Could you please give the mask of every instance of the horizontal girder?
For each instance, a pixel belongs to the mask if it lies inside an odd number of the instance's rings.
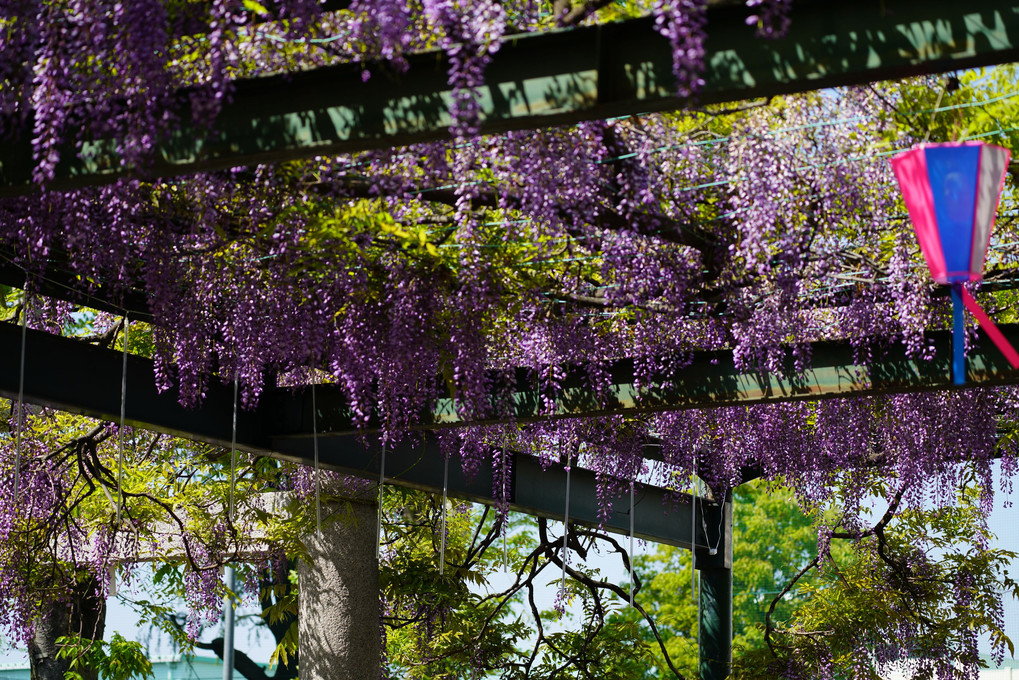
[[[693,101],[677,97],[669,41],[657,33],[650,17],[599,25],[503,37],[479,89],[482,133],[494,133],[792,93],[1019,60],[1019,1],[977,0],[959,4],[948,0],[798,0],[793,4],[789,34],[780,40],[756,39],[742,3],[714,3],[708,8],[705,83]],[[440,51],[411,55],[404,74],[378,65],[365,83],[362,64],[322,67],[298,73],[238,81],[231,100],[224,105],[210,135],[191,127],[187,91],[177,96],[179,127],[160,147],[145,172],[124,168],[109,139],[87,142],[78,158],[69,144],[51,189],[106,183],[121,175],[169,176],[263,162],[273,162],[448,138],[449,123],[448,59]],[[14,142],[6,142],[0,150],[0,195],[32,191],[31,119]]]
[[[950,377],[951,337],[947,330],[926,333],[932,357],[928,360],[912,357],[900,342],[874,346],[861,361],[848,341],[815,342],[806,347],[810,365],[803,372],[795,373],[790,356],[786,376],[736,368],[731,350],[694,352],[672,372],[640,376],[638,389],[633,359],[619,359],[599,368],[609,373],[612,384],[595,394],[587,382],[585,366],[572,366],[554,392],[537,385],[530,370],[517,369],[512,390],[513,410],[505,419],[465,420],[458,415],[454,400],[438,393],[422,408],[417,430],[503,422],[519,423],[560,418],[640,414],[675,410],[881,394],[1018,384],[1019,375],[982,332],[967,358],[967,386],[954,386]],[[121,353],[43,332],[28,330],[25,389],[28,401],[114,421],[119,417]],[[178,405],[175,390],[157,393],[152,360],[128,356],[129,395],[127,417],[132,423],[193,439],[226,446],[231,440],[232,387],[211,379],[200,408],[186,409]],[[268,386],[263,393],[258,410],[239,414],[237,440],[241,448],[256,452],[272,451],[273,443],[312,435],[310,391]],[[338,385],[324,384],[317,386],[318,432],[325,436],[343,437],[376,430],[373,423],[359,431]],[[12,324],[0,324],[0,350],[8,356],[20,355],[20,329]],[[18,395],[18,363],[0,362],[0,395]],[[999,327],[1009,341],[1019,345],[1019,323]],[[544,395],[554,402],[553,410],[540,398]]]
[[[119,423],[123,354],[41,331],[26,331],[24,399],[28,402]],[[161,394],[156,390],[153,361],[129,354],[124,419],[130,425],[230,448],[232,439],[233,387],[214,382],[208,386],[201,407],[187,410],[178,403],[174,389]],[[566,472],[557,465],[545,470],[535,457],[508,451],[509,477],[505,488],[494,488],[492,467],[483,465],[472,477],[465,474],[458,460],[448,465],[448,495],[490,505],[508,504],[511,510],[562,520],[565,509]],[[238,449],[311,465],[314,459],[309,390],[269,389],[255,411],[238,410],[236,441]],[[635,489],[634,535],[639,538],[689,548],[691,544],[693,504],[689,496],[677,493],[669,499],[661,488],[638,484]],[[432,432],[420,432],[386,452],[386,482],[442,494],[445,458]],[[324,432],[318,437],[320,462],[324,468],[372,480],[380,479],[382,452],[376,436],[358,436],[349,430],[343,433]],[[569,517],[573,523],[625,533],[630,531],[629,498],[618,498],[609,517],[599,516],[595,473],[575,466],[571,471]],[[707,513],[708,536],[701,530],[693,541],[700,550],[718,545],[718,505],[701,501],[695,511]],[[0,394],[16,400],[19,390],[19,361],[0,362]],[[21,356],[21,328],[12,324],[0,324],[0,349],[10,357]],[[332,393],[332,385],[319,385],[319,395]],[[285,432],[278,429],[283,423],[292,427]]]
[[[911,359],[900,344],[873,353],[871,362],[857,362],[849,343],[825,342],[810,346],[811,366],[794,379],[736,369],[730,352],[694,352],[688,367],[641,382],[651,386],[636,393],[633,360],[619,360],[608,366],[614,384],[599,397],[585,384],[583,367],[574,367],[555,396],[556,411],[541,411],[539,393],[526,370],[517,370],[514,422],[610,414],[636,414],[668,410],[953,388],[949,374],[950,340],[948,332],[929,333],[935,351],[932,361]],[[31,329],[27,332],[24,393],[26,401],[112,421],[119,420],[121,401],[121,353]],[[152,360],[128,356],[126,418],[129,424],[226,447],[232,440],[233,389],[213,379],[199,408],[187,409],[178,405],[174,389],[161,394],[156,389]],[[273,387],[265,390],[257,409],[238,413],[236,439],[239,449],[306,463],[313,461],[311,390]],[[449,467],[449,494],[493,505],[508,497],[511,508],[547,517],[561,517],[566,474],[556,466],[543,471],[535,457],[511,452],[511,481],[508,489],[493,489],[492,471],[487,468],[468,479],[457,464]],[[371,479],[379,477],[381,452],[371,428],[358,434],[337,385],[317,385],[317,422],[321,463],[328,468]],[[457,417],[452,401],[439,397],[423,410],[419,432],[388,453],[385,475],[392,483],[441,493],[444,456],[428,429],[473,424]],[[649,511],[635,513],[636,535],[655,541],[690,546],[690,500],[678,504],[675,516],[665,517],[663,490],[642,486],[638,504]],[[1019,375],[983,336],[968,358],[969,384],[990,385],[1017,384]],[[595,478],[592,472],[578,469],[572,474],[571,519],[583,524],[601,524],[595,500]],[[19,390],[18,361],[0,362],[0,394],[15,399]],[[20,328],[12,324],[0,324],[0,352],[11,358],[21,354]],[[628,508],[605,519],[606,529],[629,531]],[[1002,332],[1014,343],[1019,342],[1019,325],[1006,325]],[[701,548],[714,543],[696,540]]]

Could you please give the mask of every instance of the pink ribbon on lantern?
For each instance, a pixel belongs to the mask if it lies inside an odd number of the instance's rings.
[[[994,342],[1013,368],[1019,368],[1019,354],[1003,335],[996,325],[986,314],[969,292],[963,287],[962,297],[966,307],[984,330],[990,339]]]

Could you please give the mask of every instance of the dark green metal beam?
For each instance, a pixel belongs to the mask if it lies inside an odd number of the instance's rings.
[[[811,369],[794,379],[735,370],[730,352],[694,352],[690,365],[674,374],[645,377],[644,383],[655,387],[634,391],[634,362],[620,359],[609,367],[614,382],[605,399],[598,399],[586,385],[582,368],[574,368],[555,397],[558,408],[552,415],[538,410],[539,396],[525,370],[516,375],[516,422],[607,414],[633,414],[676,409],[899,392],[951,389],[949,333],[929,333],[935,356],[929,363],[909,358],[900,344],[873,353],[873,362],[859,363],[848,343],[816,343],[811,346]],[[121,353],[37,331],[27,332],[25,400],[116,422],[120,406]],[[127,420],[130,424],[227,447],[231,439],[232,388],[213,380],[199,409],[182,409],[173,390],[161,394],[156,391],[152,361],[131,355],[128,362]],[[268,387],[256,412],[240,412],[236,439],[240,449],[308,463],[312,460],[310,391]],[[321,460],[327,467],[374,480],[379,475],[380,451],[377,444],[365,449],[354,434],[346,404],[335,385],[319,385],[317,397]],[[517,510],[560,519],[565,482],[562,470],[544,470],[529,456],[513,454],[510,505]],[[385,476],[398,484],[440,493],[444,458],[431,434],[423,432],[420,440],[392,450]],[[650,511],[637,513],[637,535],[656,541],[690,546],[689,505],[669,519],[660,511],[664,499],[661,490],[644,489],[639,504]],[[1019,372],[1012,370],[993,345],[982,337],[969,358],[969,384],[998,385],[1019,383]],[[450,494],[494,505],[504,497],[494,492],[489,469],[469,481],[455,465],[450,478]],[[586,524],[599,524],[592,473],[578,470],[571,502],[573,520]],[[448,399],[438,398],[418,429],[464,425]],[[0,394],[12,398],[18,394],[18,362],[0,363]],[[6,356],[20,355],[20,328],[11,324],[0,324],[0,351]],[[604,523],[610,529],[626,532],[629,526],[628,515],[616,513]],[[1001,330],[1014,343],[1019,343],[1019,325],[1006,325]],[[700,546],[718,545],[711,536],[693,542]]]
[[[122,353],[29,329],[25,348],[25,401],[118,423],[120,419]],[[230,448],[232,436],[233,388],[215,381],[208,385],[201,408],[187,410],[178,404],[176,392],[157,393],[152,361],[132,355],[128,356],[126,421],[131,425]],[[457,460],[449,465],[448,494],[492,506],[507,500],[511,509],[562,521],[565,507],[565,471],[556,465],[544,471],[536,458],[510,451],[510,480],[505,489],[495,489],[491,467],[485,465],[469,478]],[[256,411],[239,411],[236,440],[239,449],[310,465],[314,459],[310,409],[304,393],[288,390],[270,390]],[[692,504],[688,496],[675,495],[669,499],[661,488],[638,485],[635,497],[634,531],[638,538],[689,548],[692,543],[706,549],[709,538],[701,534],[691,539]],[[442,494],[444,457],[433,433],[424,432],[387,451],[385,475],[388,483]],[[609,518],[600,517],[595,473],[575,466],[570,475],[570,522],[626,534],[630,529],[629,500],[619,500]],[[374,481],[380,477],[381,450],[376,440],[365,446],[360,437],[324,434],[319,438],[320,460],[323,467]],[[0,362],[0,396],[17,399],[19,361]],[[0,352],[9,357],[20,356],[20,327],[0,323]],[[279,435],[272,429],[280,420],[279,409],[299,412],[304,422],[298,435]],[[718,505],[698,504],[698,512],[707,511],[710,525],[717,521]]]
[[[635,362],[631,359],[616,360],[607,367],[612,382],[601,395],[590,390],[584,366],[570,367],[560,389],[544,394],[555,401],[555,412],[544,410],[541,393],[528,370],[518,369],[513,387],[515,408],[512,419],[516,422],[602,415],[650,413],[691,408],[703,408],[934,390],[966,389],[954,386],[950,378],[951,338],[948,331],[936,331],[925,334],[933,350],[930,362],[909,356],[901,343],[873,343],[870,361],[860,361],[850,342],[819,342],[808,345],[809,367],[803,374],[795,371],[792,358],[788,357],[785,376],[736,368],[731,350],[691,352],[686,367],[676,371],[642,376],[637,389]],[[968,386],[1019,385],[1019,375],[981,330],[976,343],[967,360]],[[336,387],[322,386],[318,396],[321,430],[343,434],[351,431],[351,416],[340,392]],[[459,419],[453,400],[437,394],[429,410],[423,411],[420,428],[431,428],[468,424]],[[301,407],[291,400],[276,410],[280,419],[273,430],[280,434],[297,434],[308,430],[304,413],[310,412],[309,397]],[[1010,342],[1019,347],[1019,323],[999,327]]]
[[[62,300],[117,315],[123,315],[127,310],[131,321],[153,322],[153,314],[149,311],[149,296],[143,290],[135,289],[120,296],[118,301],[99,285],[91,293],[87,292],[87,284],[73,273],[65,258],[51,251],[50,255],[41,273],[34,271],[31,279],[33,291],[41,295]],[[14,263],[16,259],[12,252],[0,247],[0,284],[14,288],[24,289],[26,285],[26,270]]]
[[[557,465],[544,470],[536,457],[510,452],[510,480],[505,488],[497,488],[491,466],[483,464],[471,477],[465,474],[458,460],[449,462],[448,481],[450,495],[488,505],[498,505],[504,497],[512,510],[559,521],[565,519],[565,472]],[[689,549],[691,545],[692,502],[687,494],[674,494],[675,504],[659,487],[637,485],[635,492],[634,535],[639,538]],[[445,458],[433,433],[421,434],[385,451],[386,479],[398,485],[442,494]],[[570,473],[569,516],[570,523],[627,534],[630,526],[629,497],[617,499],[608,518],[599,516],[596,474],[591,471],[574,466]],[[381,444],[375,438],[367,446],[358,436],[326,436],[319,437],[319,456],[322,466],[347,474],[373,480],[379,479],[382,456]],[[275,436],[271,438],[270,455],[307,464],[313,460],[313,438],[305,436]],[[708,526],[718,526],[720,505],[699,501],[696,513],[706,513]],[[717,545],[718,538],[698,530],[693,539],[698,549],[706,552],[710,545]]]
[[[809,345],[809,368],[797,375],[789,358],[786,376],[736,369],[731,351],[691,352],[686,366],[673,372],[641,375],[641,388],[637,390],[633,359],[616,360],[607,367],[612,383],[600,396],[591,391],[584,366],[569,368],[560,389],[546,395],[555,401],[555,412],[543,410],[541,394],[528,370],[518,368],[512,386],[515,411],[504,423],[616,414],[629,415],[675,410],[907,392],[959,389],[970,387],[1019,384],[1019,371],[1014,370],[981,330],[967,361],[967,386],[953,386],[950,376],[950,332],[928,332],[926,341],[933,348],[931,361],[910,357],[902,344],[873,345],[868,362],[858,361],[849,342],[820,342]],[[120,354],[66,338],[30,330],[27,351],[26,392],[34,402],[113,420],[119,413]],[[129,357],[129,419],[159,430],[221,445],[230,441],[231,388],[211,379],[201,408],[190,410],[178,406],[175,391],[157,394],[151,361],[133,356]],[[257,413],[241,418],[237,440],[250,451],[270,451],[273,438],[305,437],[311,433],[311,393],[282,388],[266,388]],[[318,427],[321,434],[342,436],[355,433],[349,409],[337,385],[320,385],[317,391]],[[423,412],[417,430],[496,422],[460,419],[453,401],[439,393]],[[12,324],[0,324],[0,350],[10,357],[20,354],[20,330]],[[17,378],[15,361],[0,367],[0,394],[17,394]],[[1007,340],[1019,346],[1019,323],[1000,326]]]
[[[614,382],[605,399],[596,398],[585,383],[582,369],[572,369],[563,388],[554,395],[558,408],[555,413],[542,413],[527,371],[517,371],[515,422],[606,414],[629,414],[680,409],[896,392],[953,389],[949,374],[949,333],[930,333],[935,358],[930,363],[909,358],[900,344],[875,353],[872,363],[857,362],[848,343],[817,343],[811,346],[811,369],[794,379],[736,370],[729,352],[695,352],[689,366],[671,375],[646,376],[644,384],[655,386],[635,392],[633,361],[620,359],[609,367]],[[28,331],[25,393],[27,401],[116,422],[120,410],[120,353],[42,332]],[[175,392],[157,393],[152,361],[131,355],[128,362],[127,420],[130,424],[227,447],[231,439],[232,388],[212,379],[200,408],[189,410],[178,405]],[[237,444],[243,450],[306,462],[312,460],[310,391],[267,387],[256,412],[242,412],[238,417]],[[348,410],[335,384],[317,387],[318,423],[323,460],[331,468],[374,479],[379,473],[377,447],[364,451],[357,442]],[[514,455],[513,506],[543,516],[558,517],[560,490],[565,486],[562,471],[541,471],[528,456]],[[432,438],[422,433],[422,440],[411,448],[393,451],[395,472],[387,469],[386,476],[403,485],[441,492],[438,479],[444,459]],[[1019,383],[1019,376],[985,338],[981,338],[969,359],[969,384],[998,385]],[[669,523],[659,526],[653,513],[640,513],[638,534],[663,542],[689,545],[690,536]],[[419,430],[470,424],[457,418],[451,401],[439,397],[424,415]],[[501,497],[494,494],[489,481],[469,482],[453,474],[452,494],[495,504]],[[0,395],[15,397],[18,391],[18,361],[0,363]],[[0,351],[6,356],[20,355],[20,328],[11,324],[0,324]],[[592,494],[571,499],[577,521],[598,524]],[[1001,327],[1012,343],[1019,343],[1019,324]],[[649,492],[644,507],[656,507],[662,502],[660,492]],[[608,521],[608,527],[625,531],[629,523],[616,516]],[[578,472],[579,488],[593,489],[593,481]]]
[[[706,82],[694,103],[676,97],[668,41],[655,32],[651,18],[504,38],[479,91],[485,133],[534,128],[609,117],[747,99],[1019,60],[1019,0],[978,0],[960,4],[947,0],[798,0],[793,4],[791,30],[785,39],[771,41],[756,38],[745,22],[746,8],[722,3],[709,7]],[[338,65],[295,74],[241,81],[215,123],[216,134],[206,135],[184,123],[161,147],[151,166],[135,175],[170,176],[241,165],[396,146],[445,138],[450,123],[446,57],[437,51],[410,56],[410,69],[402,74],[377,65],[366,83],[359,65]],[[59,189],[103,183],[125,173],[108,140],[86,143],[80,159],[67,152],[51,188]],[[17,142],[5,143],[0,153],[0,196],[31,191],[30,120]],[[180,121],[190,121],[187,92],[179,94]]]

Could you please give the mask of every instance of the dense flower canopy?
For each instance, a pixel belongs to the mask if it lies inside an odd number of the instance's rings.
[[[34,114],[36,175],[43,192],[0,200],[0,223],[6,256],[35,278],[62,269],[114,302],[141,291],[151,311],[160,388],[179,384],[183,401],[197,405],[209,380],[239,378],[245,403],[254,404],[266,379],[319,368],[341,385],[359,422],[380,418],[388,437],[398,439],[436,392],[450,391],[462,416],[481,420],[504,412],[491,369],[531,368],[552,413],[566,365],[585,364],[593,391],[605,388],[607,360],[636,357],[639,382],[664,367],[681,368],[693,349],[731,349],[738,367],[780,374],[807,366],[811,341],[849,338],[863,358],[898,339],[920,358],[930,353],[923,332],[944,325],[945,303],[925,277],[885,158],[922,131],[901,128],[888,94],[866,89],[803,97],[733,115],[658,115],[483,137],[472,136],[472,90],[494,40],[507,31],[550,26],[557,20],[537,5],[493,5],[490,12],[451,3],[356,2],[340,11],[325,11],[315,2],[176,4],[142,3],[5,3],[3,110],[12,124]],[[44,190],[66,142],[99,136],[116,140],[125,166],[143,168],[154,143],[175,124],[165,100],[174,87],[193,86],[193,115],[211,118],[234,78],[350,60],[388,60],[436,44],[453,55],[453,141],[154,181],[125,178],[104,186],[57,192]],[[1010,401],[1010,394],[975,390],[947,395],[917,395],[668,414],[626,423],[613,419],[519,430],[518,448],[563,452],[581,447],[598,470],[633,477],[641,438],[661,438],[668,464],[687,469],[698,454],[702,474],[719,489],[739,484],[741,469],[808,477],[879,458],[914,475],[940,470],[940,459],[994,455],[994,419],[982,415]],[[674,42],[682,87],[696,90],[703,29],[696,4],[653,7]],[[1009,273],[1012,220],[999,222],[991,276]],[[462,433],[465,456],[480,464],[489,435]],[[785,4],[775,2],[753,17],[771,33]],[[904,413],[945,412],[944,423],[887,415],[898,408]],[[899,427],[915,427],[924,447],[900,445]],[[842,435],[840,427],[859,433],[858,443]],[[565,12],[571,22],[594,19]]]
[[[312,368],[341,386],[358,422],[398,441],[437,393],[453,396],[464,420],[505,419],[509,405],[495,376],[521,366],[531,370],[550,414],[568,365],[584,365],[594,393],[605,390],[609,360],[634,357],[638,382],[687,365],[693,350],[731,350],[740,369],[792,375],[810,364],[810,342],[849,339],[863,361],[900,341],[919,359],[932,352],[923,332],[948,326],[947,298],[929,282],[886,159],[929,132],[903,123],[898,107],[908,95],[886,86],[809,94],[731,113],[689,112],[590,122],[572,126],[477,137],[475,86],[500,35],[597,20],[604,2],[572,7],[567,3],[358,0],[349,3],[281,2],[50,2],[0,1],[0,133],[7,136],[32,120],[37,193],[0,199],[0,247],[5,258],[26,270],[28,286],[58,271],[116,305],[141,293],[148,301],[160,388],[179,386],[183,401],[198,405],[209,381],[239,379],[245,404],[255,403],[265,382],[300,383]],[[942,500],[952,498],[961,460],[976,460],[989,493],[989,459],[1011,455],[1010,418],[1019,396],[1009,389],[977,389],[580,419],[522,425],[458,427],[442,433],[443,444],[461,453],[466,467],[488,464],[505,441],[552,464],[577,458],[601,474],[606,505],[634,477],[666,484],[695,467],[717,494],[758,473],[793,483],[807,504],[831,501],[832,488],[863,490],[874,475],[894,475],[918,505],[935,489]],[[166,102],[176,88],[191,87],[193,119],[210,126],[234,79],[346,61],[362,62],[366,79],[380,63],[399,69],[404,55],[433,46],[450,54],[453,122],[450,141],[156,180],[139,179],[156,142],[178,123]],[[652,3],[659,30],[671,40],[680,87],[696,92],[703,58],[703,0]],[[105,185],[62,191],[46,189],[62,154],[93,138],[113,139],[126,167],[140,171]],[[1010,279],[1017,254],[1011,185],[991,249],[989,280]],[[785,0],[750,0],[750,21],[764,37],[784,29]],[[74,306],[51,302],[33,307],[30,324],[59,331]],[[642,458],[648,443],[660,444],[662,463],[651,466]]]

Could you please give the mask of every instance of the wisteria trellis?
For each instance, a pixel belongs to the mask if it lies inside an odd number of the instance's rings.
[[[690,350],[732,348],[739,366],[783,373],[790,355],[801,369],[809,359],[807,342],[849,337],[862,358],[881,351],[883,341],[902,338],[919,357],[930,352],[922,332],[948,323],[947,306],[926,280],[887,166],[887,136],[909,144],[874,92],[864,89],[787,101],[732,117],[729,135],[695,117],[650,116],[477,138],[474,92],[497,38],[509,31],[554,26],[558,18],[537,2],[355,0],[347,11],[325,13],[311,0],[278,1],[276,22],[230,0],[171,15],[159,0],[76,2],[1,1],[0,12],[0,133],[7,134],[32,112],[38,194],[0,200],[0,244],[31,281],[55,261],[110,299],[139,289],[149,296],[160,387],[179,386],[183,401],[197,404],[209,380],[237,380],[244,405],[254,404],[267,377],[292,382],[312,365],[340,384],[360,424],[379,418],[387,441],[396,442],[415,423],[424,396],[447,389],[464,415],[504,415],[509,399],[489,370],[528,366],[541,384],[544,408],[552,413],[567,364],[585,363],[591,390],[604,390],[608,359],[633,356],[642,382],[663,367],[682,367]],[[828,502],[836,486],[862,489],[871,475],[895,475],[919,505],[934,484],[942,502],[951,499],[962,459],[976,461],[990,504],[990,459],[1011,453],[996,438],[1019,396],[1010,389],[973,390],[669,413],[640,419],[609,416],[510,428],[510,446],[568,466],[571,452],[600,475],[604,513],[638,481],[664,482],[693,468],[719,496],[739,483],[747,466],[794,485],[806,504]],[[355,59],[371,79],[379,69],[400,68],[402,55],[435,43],[451,54],[452,141],[150,182],[127,178],[107,186],[60,192],[45,189],[66,144],[93,134],[116,140],[125,164],[142,169],[157,139],[175,126],[165,102],[175,87],[193,86],[192,116],[208,125],[235,78]],[[671,40],[680,88],[695,93],[703,64],[704,0],[651,3],[657,29]],[[492,426],[443,431],[439,438],[468,471],[498,462],[506,430]],[[749,0],[748,31],[766,36],[782,32],[789,1]],[[42,466],[24,482],[33,503],[55,503]],[[60,327],[70,305],[30,311],[33,327]],[[664,464],[651,471],[641,455],[649,438],[662,443]],[[1001,238],[1000,262],[1014,263],[1014,238]],[[20,597],[10,574],[0,574],[5,597]],[[15,608],[0,621],[15,628],[26,623]],[[1009,235],[1016,226],[1003,218],[998,229]]]

